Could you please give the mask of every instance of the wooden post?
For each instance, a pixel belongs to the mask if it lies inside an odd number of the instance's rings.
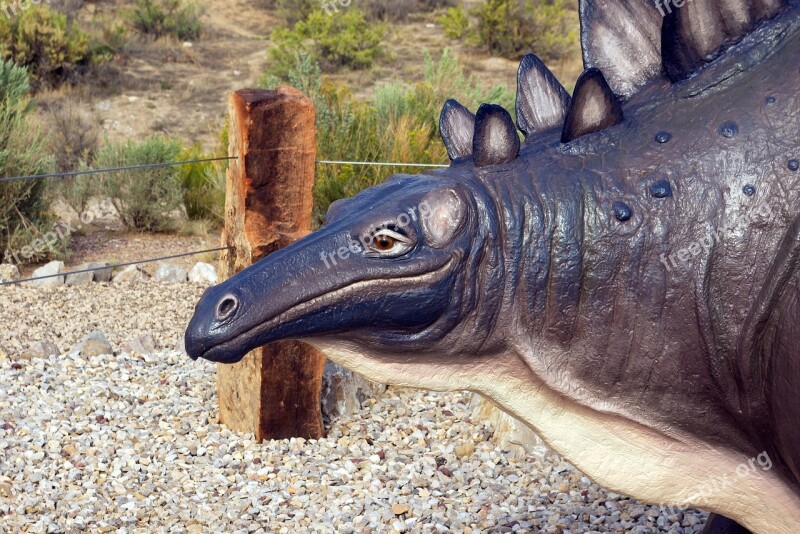
[[[227,177],[225,217],[222,246],[233,246],[233,250],[223,253],[221,274],[227,278],[311,231],[315,158],[315,111],[311,100],[292,87],[280,86],[274,90],[243,90],[232,93],[229,102],[229,154],[239,158],[230,162]],[[287,341],[271,344],[251,352],[238,364],[216,366],[221,422],[236,431],[254,434],[257,440],[294,437],[319,438],[324,435],[320,406],[321,382],[326,358],[307,344]]]

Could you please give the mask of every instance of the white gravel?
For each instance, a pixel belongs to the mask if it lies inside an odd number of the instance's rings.
[[[469,421],[469,393],[439,394],[392,388],[352,418],[336,421],[327,439],[316,441],[292,440],[256,444],[251,436],[235,434],[219,425],[213,364],[192,361],[174,350],[148,356],[121,354],[82,358],[71,354],[46,358],[30,352],[36,341],[51,340],[65,353],[86,333],[104,330],[115,349],[136,335],[151,334],[162,347],[174,348],[203,288],[197,285],[148,283],[124,288],[96,284],[87,288],[0,288],[0,320],[5,327],[0,340],[11,358],[0,363],[0,532],[366,532],[701,532],[705,514],[691,510],[673,515],[602,490],[561,459],[536,453],[518,461],[494,445],[489,424]]]

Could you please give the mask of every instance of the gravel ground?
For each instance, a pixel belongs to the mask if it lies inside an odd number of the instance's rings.
[[[393,388],[351,418],[335,422],[327,439],[316,441],[293,440],[256,444],[251,436],[234,434],[219,425],[213,366],[171,350],[151,355],[120,354],[85,358],[69,354],[44,359],[28,352],[35,342],[49,339],[66,353],[85,333],[104,330],[115,349],[131,337],[150,333],[162,347],[174,347],[203,288],[189,284],[167,285],[152,282],[124,288],[96,285],[86,288],[0,287],[0,320],[5,327],[0,338],[11,358],[0,363],[0,532],[387,532],[699,532],[705,515],[691,510],[670,515],[599,488],[565,462],[542,451],[518,460],[494,446],[488,424],[470,421],[469,393],[440,394]]]

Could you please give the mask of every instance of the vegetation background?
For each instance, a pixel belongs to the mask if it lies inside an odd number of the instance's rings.
[[[438,114],[445,99],[454,97],[473,110],[482,102],[495,102],[513,111],[517,61],[527,52],[538,53],[570,90],[582,67],[579,53],[577,0],[395,0],[352,0],[346,7],[335,0],[109,0],[55,0],[37,5],[10,1],[0,14],[0,177],[199,159],[227,155],[226,102],[229,91],[250,86],[272,87],[287,82],[311,96],[317,108],[319,159],[446,164],[447,157],[438,135]],[[225,166],[218,162],[74,177],[0,182],[0,249],[15,251],[49,230],[58,218],[79,217],[103,201],[114,206],[118,231],[216,235],[222,222]],[[320,165],[315,188],[315,217],[319,223],[331,202],[380,182],[393,172],[415,172],[419,169]],[[28,259],[34,263],[57,257],[68,257],[74,247],[63,242]],[[82,234],[101,229],[84,225]]]

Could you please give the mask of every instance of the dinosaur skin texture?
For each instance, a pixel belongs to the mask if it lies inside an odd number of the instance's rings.
[[[439,389],[468,389],[480,392],[536,430],[552,447],[598,482],[648,502],[698,506],[715,512],[706,532],[800,533],[800,210],[800,9],[795,2],[784,15],[755,31],[689,79],[675,84],[663,77],[650,83],[624,103],[624,122],[562,144],[560,127],[529,136],[516,159],[477,167],[470,156],[457,158],[449,168],[416,176],[398,176],[331,207],[325,227],[207,291],[185,335],[188,354],[220,362],[238,361],[252,348],[284,338],[308,341],[342,364],[384,383]],[[388,252],[368,247],[332,261],[331,255],[407,212],[412,220],[401,228],[388,227],[405,240]],[[743,477],[735,469],[760,455],[770,458],[770,469]],[[708,477],[729,480],[728,486],[701,497],[694,491]],[[234,305],[234,312],[219,319],[222,302]]]

